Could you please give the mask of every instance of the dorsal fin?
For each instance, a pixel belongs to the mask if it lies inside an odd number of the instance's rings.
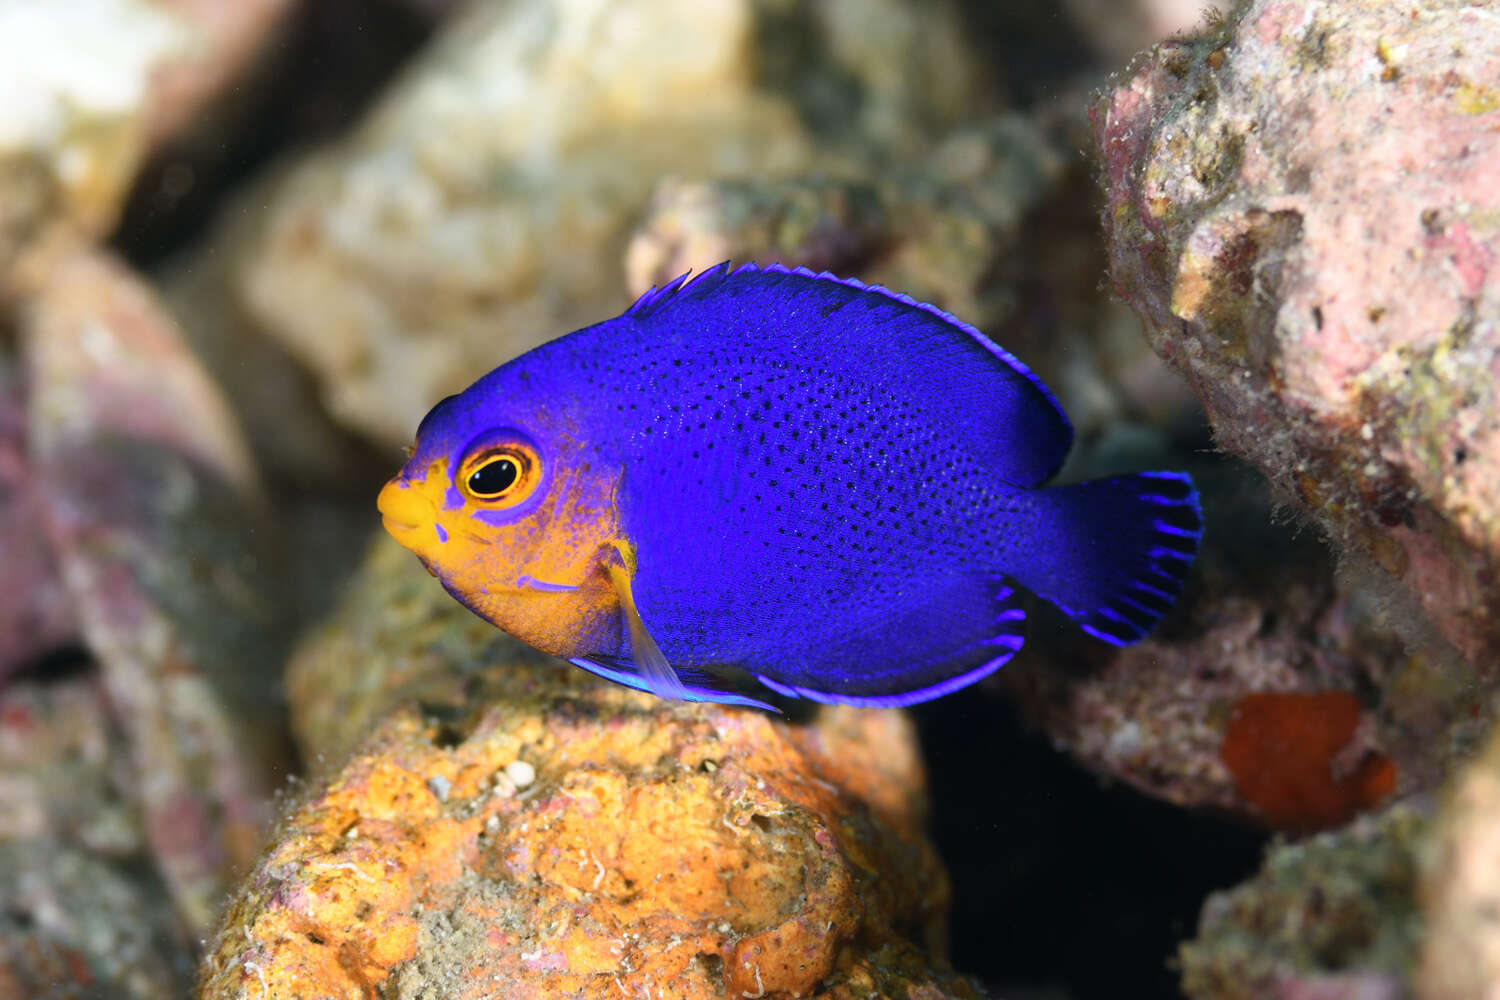
[[[1019,359],[991,340],[978,329],[938,307],[877,284],[868,284],[855,278],[843,278],[826,271],[817,272],[802,266],[789,266],[778,263],[763,265],[747,262],[731,270],[731,261],[725,261],[701,272],[689,282],[690,270],[659,287],[654,286],[638,298],[624,315],[639,319],[654,315],[670,304],[712,291],[727,281],[741,276],[759,273],[794,276],[837,285],[860,292],[872,293],[927,313],[971,337],[986,350],[1028,381],[1050,405],[1071,439],[1071,424],[1059,401],[1041,379]]]
[[[905,305],[919,309],[966,333],[992,354],[1030,382],[1051,405],[1071,434],[1071,425],[1060,403],[1041,379],[1019,359],[991,340],[977,328],[938,307],[877,284],[868,284],[855,278],[842,278],[827,271],[817,272],[802,266],[790,267],[777,263],[760,266],[749,262],[735,270],[731,277],[744,273],[758,271],[770,274],[783,274],[830,282],[859,291],[877,294]]]
[[[887,288],[800,267],[746,264],[734,268],[726,261],[689,280],[686,274],[640,297],[624,318],[662,326],[653,337],[670,327],[693,342],[707,331],[714,345],[738,338],[773,361],[778,353],[798,353],[827,372],[841,371],[907,397],[907,405],[946,425],[955,435],[980,447],[995,460],[999,482],[1016,487],[1038,487],[1056,475],[1072,443],[1072,427],[1055,396],[1029,368],[974,327],[936,307]],[[940,385],[911,378],[925,366],[950,380]]]
[[[625,315],[639,319],[651,316],[676,298],[680,291],[706,291],[719,284],[729,274],[730,262],[726,261],[705,270],[688,282],[691,270],[687,271],[660,287],[654,286],[639,297],[626,311]],[[742,266],[735,274],[746,269]]]

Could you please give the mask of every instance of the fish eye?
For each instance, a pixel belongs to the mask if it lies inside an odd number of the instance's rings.
[[[456,479],[461,491],[473,500],[489,505],[509,506],[518,503],[531,493],[538,478],[539,461],[531,449],[518,445],[506,444],[481,448],[462,462]]]
[[[511,488],[519,477],[519,468],[510,457],[500,456],[487,461],[472,472],[467,480],[468,492],[479,498],[498,498]]]

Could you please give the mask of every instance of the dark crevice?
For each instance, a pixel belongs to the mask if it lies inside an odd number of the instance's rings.
[[[242,186],[288,152],[316,144],[343,133],[358,118],[431,33],[432,23],[399,0],[365,0],[359,4],[333,0],[311,0],[298,6],[273,39],[251,77],[237,82],[146,163],[133,187],[111,245],[139,270],[148,271],[206,234],[220,208]]]
[[[1051,746],[1046,736],[1029,730],[1008,703],[982,689],[971,688],[913,709],[923,743],[933,802],[933,833],[952,879],[951,956],[954,967],[1000,988],[1050,985],[1074,1000],[1119,997],[1124,985],[1132,996],[1180,997],[1176,973],[1168,966],[1181,940],[1194,936],[1201,907],[1208,893],[1235,885],[1257,870],[1265,837],[1238,825],[1149,799],[1119,784],[1107,785]],[[1090,961],[1077,961],[1080,941],[1086,944]]]

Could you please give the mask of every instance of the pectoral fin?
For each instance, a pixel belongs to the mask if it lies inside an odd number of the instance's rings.
[[[603,566],[616,591],[621,615],[629,633],[631,644],[631,657],[650,690],[661,697],[676,700],[694,700],[651,635],[637,608],[632,591],[632,582],[635,560],[627,542],[617,541],[606,547],[603,560]]]

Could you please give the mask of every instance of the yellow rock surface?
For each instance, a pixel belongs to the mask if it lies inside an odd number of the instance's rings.
[[[290,682],[305,752],[333,761],[364,719],[379,719],[343,765],[328,771],[288,812],[270,850],[235,898],[203,972],[200,997],[618,998],[980,996],[936,956],[947,889],[945,876],[923,834],[923,778],[909,721],[899,712],[837,708],[795,722],[748,710],[670,703],[599,681],[575,668],[525,654],[450,601],[410,558],[382,540],[339,617],[299,653]]]

